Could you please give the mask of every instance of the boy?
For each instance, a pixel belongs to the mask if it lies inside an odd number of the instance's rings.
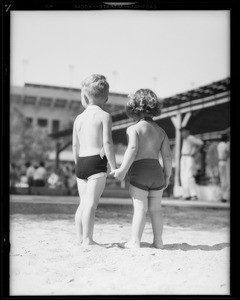
[[[107,169],[107,162],[109,162],[111,170],[116,168],[111,129],[112,125],[111,116],[101,108],[108,101],[109,85],[104,76],[100,75],[93,75],[82,82],[81,97],[82,104],[85,109],[75,120],[73,127],[73,131],[72,146],[75,164],[78,188],[80,199],[80,204],[75,215],[75,220],[78,242],[83,245],[92,245],[97,244],[93,239],[93,233],[95,213],[98,203],[104,189],[106,183]]]
[[[163,220],[161,209],[161,201],[163,190],[168,186],[171,173],[171,153],[168,138],[164,130],[155,123],[152,118],[161,114],[161,106],[155,94],[150,89],[140,89],[133,95],[127,105],[127,114],[139,122],[127,128],[128,146],[124,156],[122,164],[120,168],[111,172],[116,179],[123,180],[129,170],[130,182],[130,194],[133,202],[134,210],[132,225],[132,236],[130,241],[124,245],[127,248],[139,248],[141,239],[145,224],[147,210],[149,210],[151,218],[154,238],[153,241],[153,246],[157,248],[162,248],[163,244],[162,240]],[[159,162],[159,156],[161,152],[163,164],[163,170]]]

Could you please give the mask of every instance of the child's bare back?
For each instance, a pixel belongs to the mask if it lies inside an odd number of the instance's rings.
[[[110,117],[109,114],[96,105],[89,105],[82,114],[77,117],[75,126],[76,126],[77,135],[80,142],[79,152],[78,155],[82,157],[87,156],[100,154],[102,151],[104,142],[103,139],[103,129],[104,125],[108,122]]]
[[[132,125],[132,127],[137,133],[139,138],[138,139],[138,151],[136,155],[135,160],[146,159],[158,159],[161,148],[162,143],[166,135],[166,134],[163,129],[158,126],[155,122],[148,120],[149,121],[142,119],[136,124]]]

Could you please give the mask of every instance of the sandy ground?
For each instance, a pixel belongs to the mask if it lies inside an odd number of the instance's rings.
[[[96,246],[91,249],[79,247],[75,243],[74,215],[64,214],[49,214],[41,215],[15,214],[11,215],[10,232],[11,249],[10,254],[10,295],[101,295],[142,294],[175,295],[190,294],[194,295],[215,294],[226,295],[230,293],[229,270],[229,210],[218,209],[188,208],[167,207],[163,208],[165,223],[163,238],[165,246],[163,250],[151,248],[152,234],[149,216],[145,228],[140,249],[125,249],[121,247],[121,243],[127,241],[130,235],[131,226],[132,208],[123,206],[100,206],[97,211],[94,235],[96,241],[100,243],[102,247]]]

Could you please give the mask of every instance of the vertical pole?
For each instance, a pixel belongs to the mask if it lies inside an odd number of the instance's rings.
[[[201,172],[203,177],[205,177],[206,173],[206,142],[204,142],[204,145],[201,150]]]
[[[175,161],[175,171],[174,186],[175,190],[174,192],[175,196],[179,196],[180,180],[180,160],[181,142],[181,133],[179,129],[180,129],[181,125],[181,115],[179,112],[176,117],[177,117],[177,126],[175,129],[176,136]]]
[[[174,197],[178,197],[181,195],[180,186],[180,160],[181,142],[181,134],[179,130],[181,127],[181,113],[178,112],[176,116],[171,118],[172,121],[175,127],[175,166],[174,183],[174,187],[173,194],[174,192]]]
[[[56,153],[55,166],[57,170],[59,166],[59,153],[60,143],[58,142],[56,142]]]

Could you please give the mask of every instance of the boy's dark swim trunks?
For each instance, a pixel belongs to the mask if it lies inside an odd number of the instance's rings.
[[[102,159],[100,155],[93,155],[95,156],[78,157],[76,167],[75,165],[76,176],[80,179],[87,179],[91,176],[95,174],[102,173],[106,173],[107,171],[107,159],[105,155]]]

